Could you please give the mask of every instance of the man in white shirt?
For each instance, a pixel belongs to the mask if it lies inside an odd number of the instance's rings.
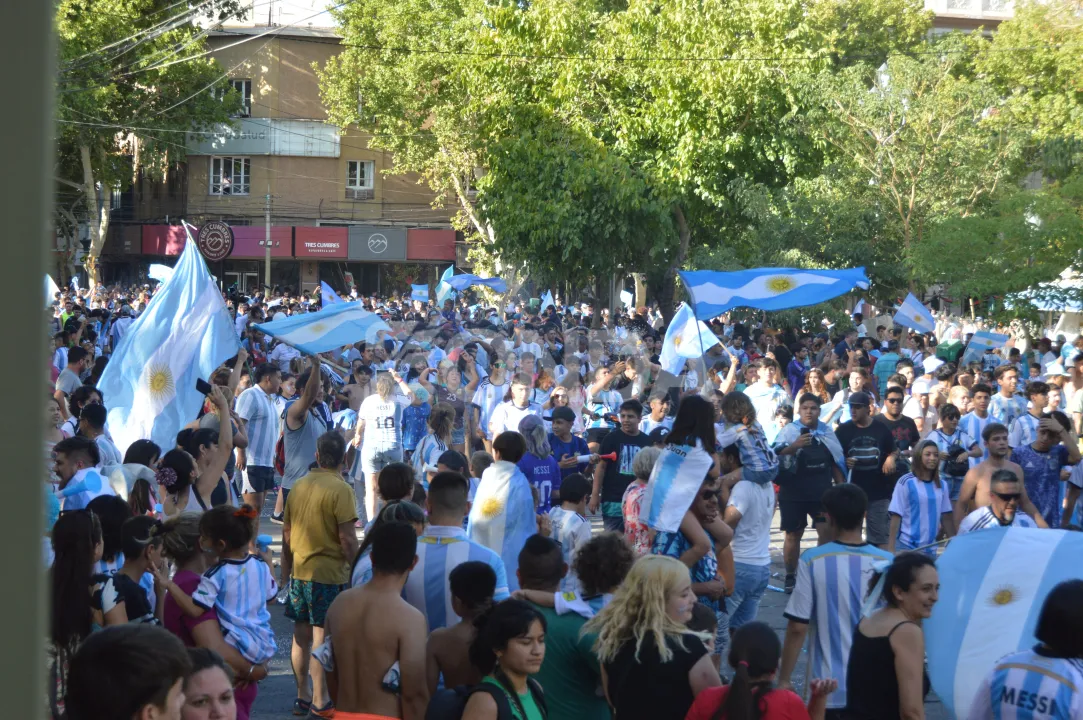
[[[770,574],[770,535],[775,506],[775,493],[772,483],[761,484],[741,479],[733,488],[722,519],[735,531],[731,544],[735,565],[735,586],[732,594],[726,599],[726,608],[730,618],[730,627],[734,630],[756,619],[760,602],[767,587]],[[736,448],[731,447],[723,451],[723,472],[729,472],[735,469]]]
[[[519,422],[527,415],[534,415],[541,416],[541,408],[539,404],[529,402],[529,396],[531,389],[531,379],[523,374],[519,374],[513,379],[511,387],[511,400],[502,403],[496,407],[489,422],[490,437],[495,438],[501,433],[507,431],[518,432]]]

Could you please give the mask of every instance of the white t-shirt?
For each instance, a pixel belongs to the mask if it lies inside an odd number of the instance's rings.
[[[751,565],[770,565],[770,534],[775,505],[775,493],[772,483],[759,484],[743,480],[734,485],[727,507],[734,507],[742,516],[735,530],[731,545],[735,562]]]
[[[410,404],[411,400],[400,393],[395,393],[387,401],[376,394],[369,395],[361,404],[358,411],[358,420],[365,423],[362,440],[362,451],[366,454],[388,450],[394,450],[401,447],[401,420],[403,407]]]
[[[514,402],[509,400],[498,405],[493,412],[489,427],[491,437],[495,439],[501,432],[512,431],[518,432],[519,422],[526,416],[531,414],[541,416],[541,406],[535,403],[530,403],[524,408],[516,407]]]

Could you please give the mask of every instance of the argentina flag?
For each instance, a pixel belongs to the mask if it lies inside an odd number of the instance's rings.
[[[691,506],[714,461],[712,456],[703,449],[698,440],[696,446],[668,445],[664,448],[656,461],[648,482],[641,504],[646,511],[646,522],[650,528],[657,531],[672,532],[678,531],[682,519]]]
[[[910,292],[898,309],[893,319],[894,323],[913,329],[921,333],[935,332],[936,323],[930,311]]]
[[[436,289],[436,297],[437,303],[441,308],[445,301],[454,297],[455,289],[451,286],[450,281],[454,276],[454,265],[452,265],[442,274],[441,279]]]
[[[148,277],[155,280],[163,284],[169,280],[172,276],[175,269],[163,264],[150,264],[148,271]]]
[[[427,284],[411,284],[411,299],[414,301],[418,301],[424,303],[429,301],[429,289]]]
[[[930,617],[923,625],[930,678],[934,690],[954,716],[966,717],[979,687],[1001,657],[1036,645],[1034,634],[1043,602],[1054,586],[1065,580],[1083,578],[1083,533],[1062,530],[1010,527],[986,529],[954,537],[937,562],[940,584],[939,597]]]
[[[467,530],[469,539],[498,553],[504,562],[509,589],[513,591],[519,589],[517,580],[518,556],[528,538],[537,532],[536,509],[529,481],[516,464],[505,461],[497,461],[483,472],[470,512]]]
[[[988,349],[997,349],[1005,346],[1009,339],[1009,335],[1005,334],[994,333],[989,331],[978,331],[973,334],[961,360],[963,364],[979,361]]]
[[[343,302],[342,298],[338,296],[330,285],[325,281],[321,281],[320,285],[322,302],[326,305],[334,304]]]
[[[547,290],[542,296],[540,300],[540,305],[539,314],[544,313],[547,307],[551,307],[555,305],[551,290]]]
[[[55,295],[61,291],[51,276],[47,272],[44,277],[44,287],[46,307],[50,306],[56,302],[56,298]]]
[[[719,340],[706,324],[697,320],[691,308],[683,302],[666,330],[662,349],[659,355],[659,363],[664,370],[676,376],[684,366],[685,360],[691,358],[700,358],[713,345],[719,344]]]
[[[869,283],[863,267],[849,269],[831,270],[780,268],[761,268],[730,272],[708,271],[682,271],[679,275],[692,300],[697,316],[703,318],[713,318],[735,307],[742,306],[768,311],[774,311],[817,304],[839,296],[857,287],[867,290]]]
[[[150,439],[163,448],[175,447],[177,433],[196,418],[205,397],[195,389],[196,379],[207,380],[223,362],[238,353],[239,341],[221,294],[193,240],[189,237],[169,282],[154,294],[146,310],[132,323],[106,367],[98,386],[109,400],[108,427],[121,454],[137,439]]]
[[[489,288],[499,293],[504,293],[507,289],[506,281],[501,278],[482,278],[476,275],[469,274],[451,276],[446,281],[453,289],[460,292],[472,286],[481,285]]]
[[[377,334],[380,330],[390,331],[390,327],[377,315],[365,310],[360,302],[340,302],[329,305],[317,312],[294,315],[282,320],[254,325],[256,329],[307,354],[315,354],[333,350],[362,341],[374,342],[378,339]]]

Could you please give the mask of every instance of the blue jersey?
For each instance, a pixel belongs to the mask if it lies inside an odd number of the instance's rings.
[[[528,452],[516,463],[537,493],[537,509],[539,513],[548,513],[552,506],[552,494],[558,491],[562,480],[562,476],[557,461],[551,456],[540,458]]]
[[[589,454],[590,451],[586,441],[581,437],[572,434],[570,441],[566,443],[558,438],[555,434],[550,433],[547,438],[552,451],[552,455],[558,462],[566,455],[573,457]],[[577,472],[582,474],[586,473],[589,467],[589,463],[578,463],[574,468],[561,468],[561,480],[569,475]]]
[[[1039,647],[1009,655],[1000,659],[978,689],[967,717],[971,720],[1071,720],[1083,717],[1083,660],[1050,657]]]
[[[893,555],[870,544],[852,545],[833,542],[806,551],[801,555],[794,589],[784,613],[788,619],[809,625],[809,677],[836,679],[839,688],[828,697],[827,708],[844,708],[846,704],[846,670],[854,630],[861,618],[862,607],[868,592],[868,581],[872,574],[874,563],[883,560],[890,561]]]
[[[241,560],[223,559],[204,574],[192,598],[198,606],[215,609],[227,643],[233,646],[248,660],[254,664],[265,664],[273,657],[277,648],[267,604],[276,597],[278,589],[268,565],[255,554]]]
[[[1046,452],[1039,452],[1030,445],[1024,445],[1013,449],[1010,459],[1022,467],[1026,492],[1028,497],[1041,514],[1050,528],[1059,528],[1062,514],[1061,499],[1062,484],[1059,473],[1066,463],[1068,452],[1064,445],[1056,445]]]

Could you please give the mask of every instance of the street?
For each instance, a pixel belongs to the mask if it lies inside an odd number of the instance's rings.
[[[284,617],[283,606],[275,604],[271,609],[272,623],[278,643],[278,652],[270,664],[268,678],[260,684],[259,693],[251,717],[261,720],[284,720],[294,717],[291,711],[296,691],[290,663],[292,623]],[[781,637],[785,631],[787,622],[783,614],[789,595],[769,589],[762,601],[758,619],[769,624]],[[783,535],[778,528],[777,512],[772,529],[772,558],[773,562],[771,584],[774,588],[781,588],[783,581],[782,549]],[[274,500],[271,496],[261,519],[261,532],[272,536],[274,540],[272,546],[277,561],[281,548],[281,526],[270,523],[269,516]],[[926,720],[950,720],[950,715],[932,692],[926,706]],[[803,651],[793,678],[799,692],[803,689],[808,655]],[[813,547],[816,535],[810,529],[806,533],[802,548]],[[602,531],[599,516],[593,523],[595,533]]]

